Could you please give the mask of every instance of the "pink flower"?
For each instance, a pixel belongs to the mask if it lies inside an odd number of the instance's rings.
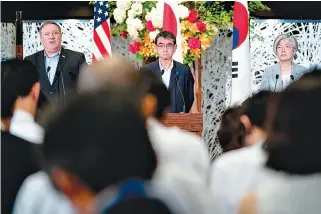
[[[127,31],[123,30],[120,31],[120,36],[125,39],[127,39],[127,33],[128,35]]]
[[[195,38],[192,38],[188,39],[188,46],[193,49],[196,49],[201,47],[201,41],[200,43],[199,39]]]
[[[137,41],[132,44],[129,44],[128,48],[131,53],[135,54],[139,51],[140,47],[140,42]]]
[[[206,29],[206,24],[205,23],[201,21],[197,21],[196,24],[197,27],[200,32],[204,32]]]
[[[153,25],[151,20],[150,20],[146,22],[146,29],[150,32],[152,32],[156,30],[156,29]]]
[[[188,15],[187,20],[193,23],[197,21],[197,16],[198,16],[196,11],[195,10],[191,10],[189,13],[189,17]]]

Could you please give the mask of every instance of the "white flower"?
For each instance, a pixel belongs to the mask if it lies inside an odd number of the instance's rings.
[[[131,26],[132,27],[127,27],[127,30],[129,35],[131,39],[136,40],[140,37],[139,36],[138,32],[135,28]]]
[[[154,31],[149,33],[149,35],[150,39],[154,41],[156,36],[158,35],[160,31],[157,29]]]
[[[189,16],[189,12],[188,8],[182,5],[180,5],[177,7],[177,11],[179,18],[184,19],[188,17]]]
[[[158,1],[156,5],[156,9],[161,11],[162,13],[164,9],[164,2],[160,1]]]
[[[150,12],[146,14],[145,19],[148,21],[152,21],[154,27],[157,28],[162,28],[163,26],[163,11],[161,9],[157,8],[153,8]]]
[[[119,23],[123,23],[123,21],[124,21],[126,17],[126,13],[125,10],[119,9],[121,8],[117,8],[113,11],[115,12],[113,13],[116,23],[121,24]]]
[[[145,17],[146,21],[148,21],[152,19],[152,16],[150,12],[148,12]]]
[[[128,11],[128,17],[133,18],[135,17],[135,11],[131,9],[129,10]]]
[[[139,30],[139,31],[143,29],[144,27],[141,20],[137,18],[133,18],[135,19],[128,17],[126,21],[127,27],[129,29],[134,29],[135,31]]]
[[[143,10],[143,7],[141,3],[136,3],[138,2],[134,3],[133,3],[131,7],[131,10],[133,10],[135,15],[141,15]]]
[[[133,18],[132,24],[135,28],[136,30],[140,30],[139,31],[144,29],[144,27],[141,20],[137,18],[135,18],[134,20]]]
[[[126,11],[127,10],[131,7],[132,3],[132,1],[117,1],[116,6],[117,4],[117,8],[121,9]]]

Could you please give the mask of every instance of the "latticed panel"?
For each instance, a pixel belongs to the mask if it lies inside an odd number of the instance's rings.
[[[6,23],[2,22],[1,25],[1,57],[6,58],[11,58],[15,57],[16,53],[16,29],[14,24],[12,23]]]

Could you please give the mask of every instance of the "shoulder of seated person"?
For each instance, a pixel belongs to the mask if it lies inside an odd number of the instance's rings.
[[[23,184],[25,187],[26,185],[28,189],[32,189],[37,190],[42,189],[51,185],[50,180],[48,176],[45,172],[41,171],[40,171],[31,175],[26,178]]]
[[[246,158],[248,157],[248,153],[255,148],[252,146],[250,147],[245,147],[235,150],[224,153],[217,157],[214,161],[213,165],[215,165],[218,167],[232,164],[236,164],[244,161],[245,160],[244,157]]]

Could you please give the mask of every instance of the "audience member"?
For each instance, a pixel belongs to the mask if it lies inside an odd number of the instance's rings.
[[[17,193],[22,183],[27,176],[37,171],[38,167],[34,158],[33,147],[34,145],[30,142],[38,143],[41,141],[42,131],[41,127],[34,122],[34,117],[36,110],[40,87],[38,80],[38,74],[35,67],[28,61],[13,59],[1,63],[1,124],[1,199],[1,213],[12,213],[13,204]]]
[[[241,123],[240,118],[244,109],[241,107],[234,107],[228,109],[223,113],[221,121],[220,128],[217,134],[218,136],[219,142],[224,153],[229,151],[238,149],[244,146],[244,142],[245,128],[243,124]]]
[[[150,180],[156,167],[156,156],[149,141],[145,126],[144,121],[140,114],[140,111],[124,93],[119,93],[115,90],[108,90],[91,94],[84,94],[74,99],[56,115],[54,114],[46,127],[46,133],[44,143],[41,147],[44,168],[50,177],[54,185],[68,197],[79,213],[92,213],[95,208],[91,204],[96,204],[95,200],[95,196],[109,188],[114,190],[113,185],[120,189],[118,191],[109,191],[113,196],[106,202],[104,210],[118,203],[114,200],[121,201],[135,196],[144,197],[147,195],[144,182]],[[75,119],[81,117],[81,121]],[[131,213],[136,213],[133,209]]]
[[[270,213],[277,214],[308,213],[315,214],[320,213],[321,209],[320,199],[321,195],[321,136],[320,132],[321,122],[321,88],[321,74],[320,70],[315,70],[310,73],[305,74],[302,78],[288,87],[281,95],[277,113],[272,128],[271,133],[267,140],[267,149],[268,153],[267,166],[272,172],[267,182],[260,186],[253,192],[248,194],[244,199],[241,204],[239,213],[243,214],[265,214]]]
[[[249,146],[225,153],[215,159],[212,167],[211,186],[211,190],[219,205],[221,213],[225,213],[232,214],[237,212],[238,204],[244,194],[245,194],[263,180],[260,170],[266,162],[266,155],[264,149],[264,144],[267,135],[266,120],[268,107],[272,107],[273,106],[269,103],[273,94],[269,92],[259,92],[259,93],[245,101],[243,105],[241,114],[237,113],[232,120],[240,120],[245,126],[243,143]],[[235,131],[239,131],[236,128]]]

